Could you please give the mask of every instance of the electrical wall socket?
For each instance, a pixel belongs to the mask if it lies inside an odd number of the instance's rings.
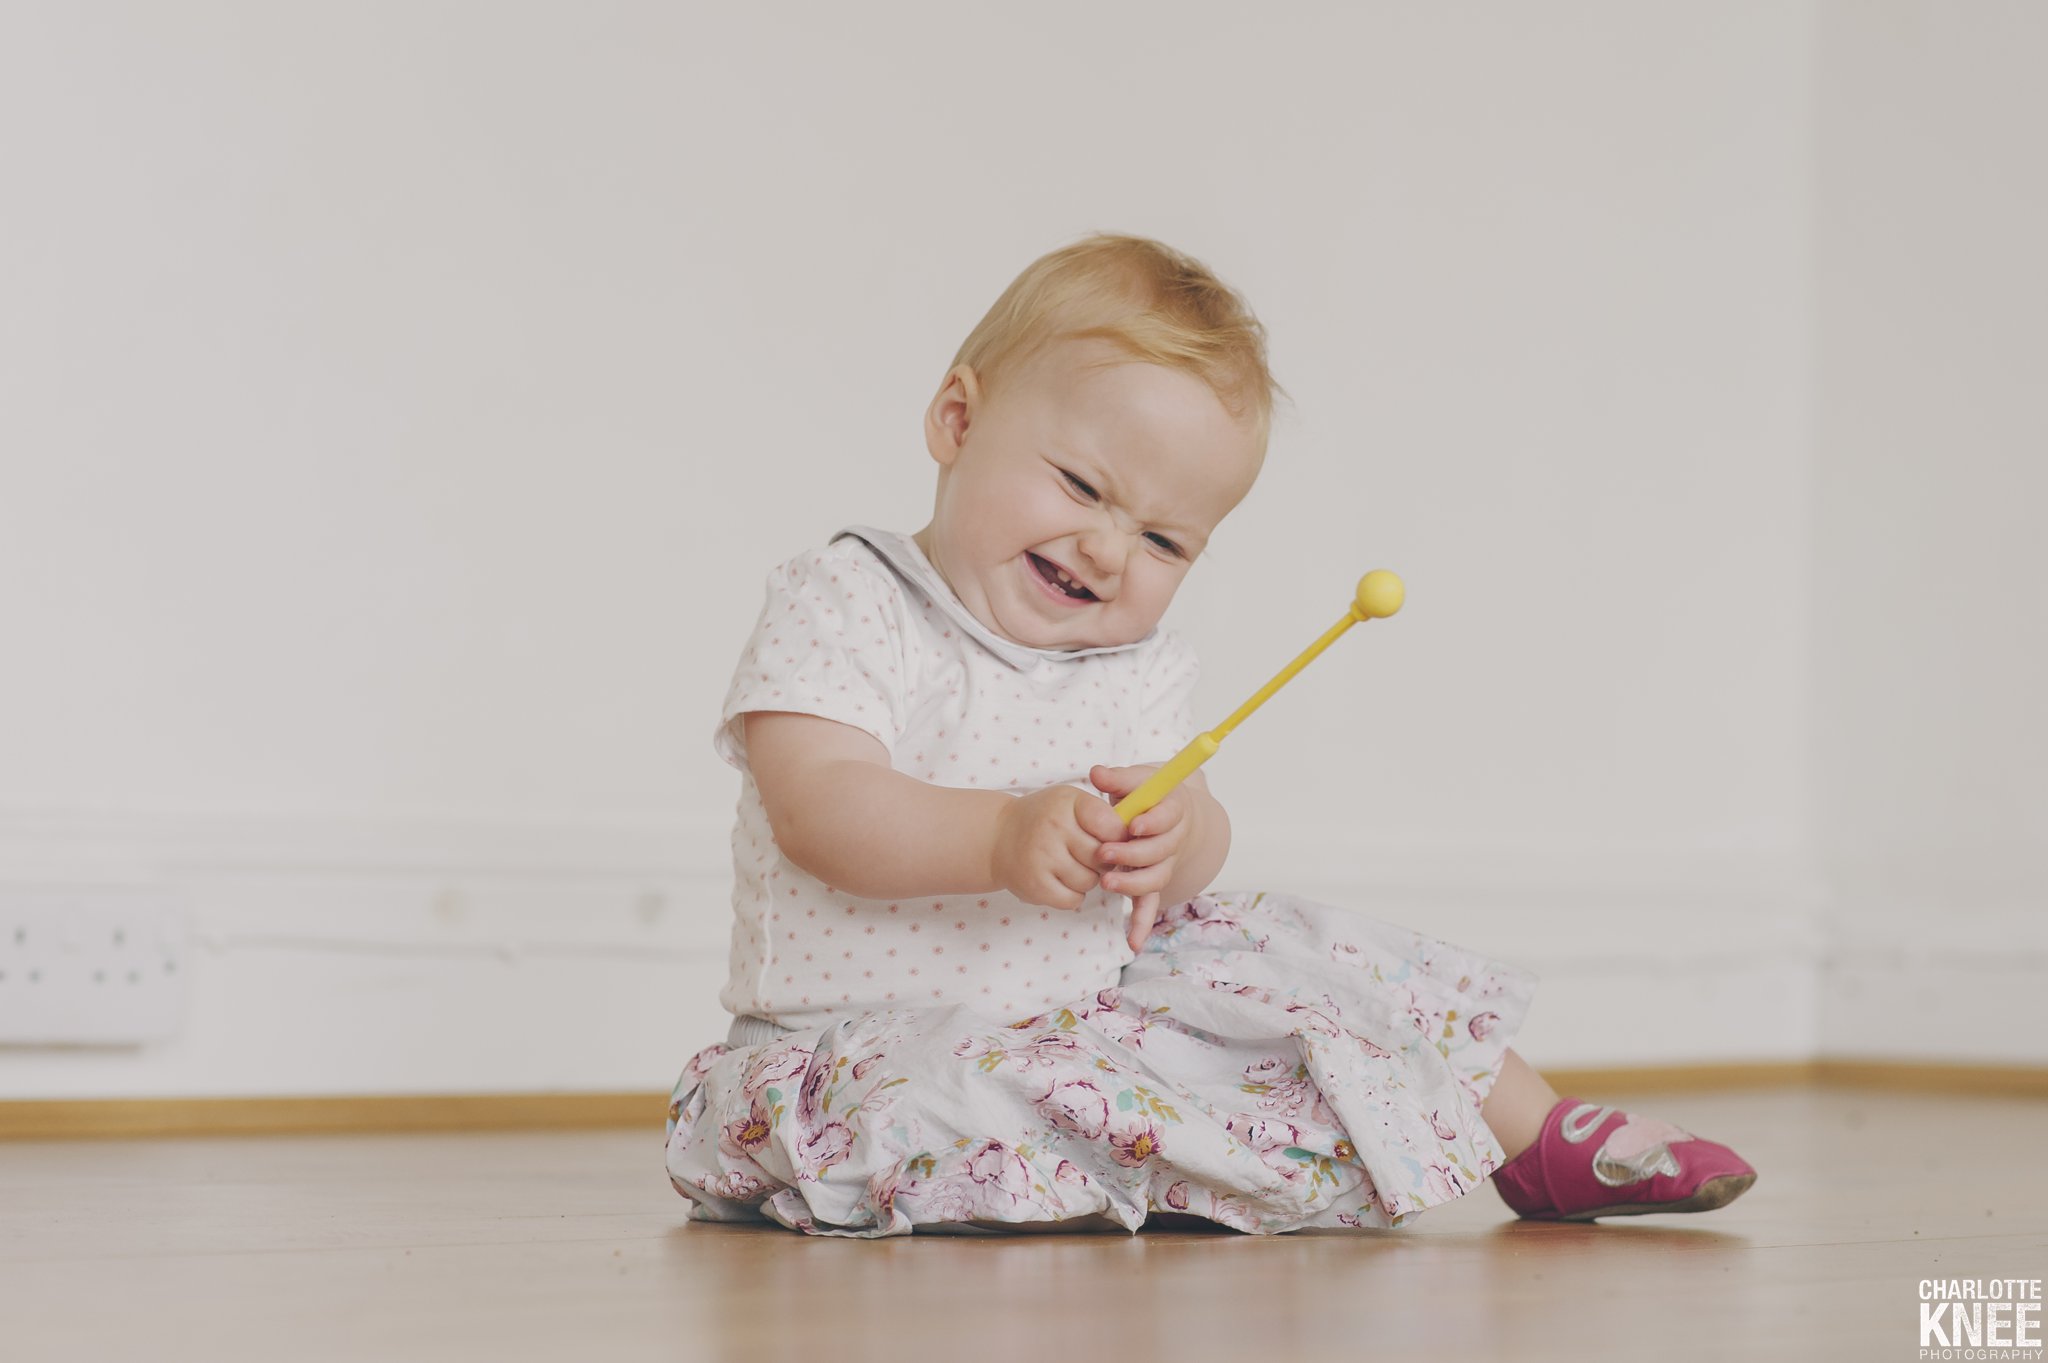
[[[144,886],[45,886],[0,884],[0,1044],[130,1044],[161,1039],[178,1031],[186,1008],[187,946],[184,909],[166,889]]]

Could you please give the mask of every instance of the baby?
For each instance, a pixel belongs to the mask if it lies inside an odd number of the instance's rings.
[[[1160,622],[1182,581],[1261,470],[1274,394],[1261,326],[1241,299],[1195,260],[1144,238],[1097,235],[1040,258],[1013,282],[963,344],[924,416],[925,445],[939,472],[931,521],[912,536],[856,526],[777,568],[724,705],[714,744],[741,773],[727,1041],[701,1049],[678,1080],[668,1116],[666,1168],[697,1219],[770,1221],[815,1234],[881,1236],[925,1228],[1081,1229],[1202,1220],[1254,1232],[1395,1226],[1490,1179],[1518,1215],[1543,1221],[1713,1209],[1741,1194],[1756,1173],[1728,1148],[1608,1106],[1562,1098],[1508,1047],[1534,992],[1531,974],[1404,928],[1278,892],[1209,893],[1230,847],[1231,821],[1200,771],[1126,828],[1110,806],[1194,736],[1192,651]]]

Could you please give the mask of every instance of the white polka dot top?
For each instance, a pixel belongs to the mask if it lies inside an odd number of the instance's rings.
[[[1195,735],[1191,701],[1199,663],[1190,646],[1163,628],[1132,644],[1069,652],[1035,649],[1000,638],[974,620],[908,535],[855,526],[770,572],[763,611],[736,669],[713,741],[716,751],[743,774],[732,845],[735,876],[729,977],[719,1001],[735,1015],[752,1014],[790,1028],[811,1028],[879,1009],[970,1002],[998,1016],[1023,1017],[1113,984],[1131,955],[1125,939],[1130,901],[1096,888],[1077,912],[1034,907],[1004,892],[870,900],[833,888],[790,863],[777,847],[746,761],[740,714],[761,709],[809,713],[862,729],[884,743],[895,769],[940,786],[1020,791],[1087,782],[1089,767],[1166,761]]]

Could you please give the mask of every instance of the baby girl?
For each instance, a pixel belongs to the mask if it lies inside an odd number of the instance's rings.
[[[1111,806],[1195,735],[1192,650],[1159,622],[1187,574],[1261,470],[1274,394],[1261,327],[1241,298],[1196,261],[1149,239],[1097,235],[1040,258],[1015,280],[964,342],[924,416],[924,442],[939,472],[931,520],[912,535],[855,526],[778,567],[724,703],[714,745],[740,773],[727,1038],[689,1061],[668,1110],[666,1169],[698,1220],[768,1220],[810,1233],[881,1237],[922,1228],[1084,1229],[1205,1221],[1254,1232],[1395,1226],[1490,1179],[1518,1215],[1545,1221],[1715,1209],[1742,1193],[1756,1175],[1733,1151],[1667,1124],[1559,1095],[1510,1048],[1535,988],[1531,974],[1405,928],[1286,894],[1210,891],[1230,847],[1231,820],[1200,771],[1126,828]]]

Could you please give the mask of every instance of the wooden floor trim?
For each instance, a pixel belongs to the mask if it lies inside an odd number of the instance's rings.
[[[1561,1095],[1574,1096],[1634,1092],[1681,1092],[1800,1086],[1924,1093],[1953,1093],[1995,1097],[2048,1098],[2048,1066],[1996,1065],[1908,1060],[1826,1058],[1806,1061],[1716,1063],[1631,1068],[1543,1069],[1541,1074]]]
[[[1542,1068],[1539,1073],[1560,1095],[1591,1097],[1609,1093],[1651,1091],[1667,1092],[1714,1091],[1744,1088],[1792,1087],[1813,1084],[1819,1080],[1819,1061],[1772,1061],[1768,1062],[1731,1062],[1639,1067]]]
[[[669,1096],[661,1091],[458,1095],[354,1095],[332,1096],[0,1101],[0,1139],[46,1139],[253,1134],[406,1132],[643,1127],[660,1133]]]
[[[1830,1059],[1816,1062],[1819,1082],[1838,1088],[1879,1088],[1901,1092],[1944,1093],[2048,1099],[2048,1066],[2014,1066],[1912,1061]]]
[[[0,1101],[0,1140],[395,1132],[618,1128],[660,1129],[669,1095],[662,1092],[567,1093]],[[1544,1070],[1544,1076],[1561,1095],[1598,1098],[1636,1092],[1694,1092],[1777,1087],[1875,1088],[1891,1091],[2048,1099],[2048,1067],[1959,1064],[1913,1061],[1829,1060]]]

